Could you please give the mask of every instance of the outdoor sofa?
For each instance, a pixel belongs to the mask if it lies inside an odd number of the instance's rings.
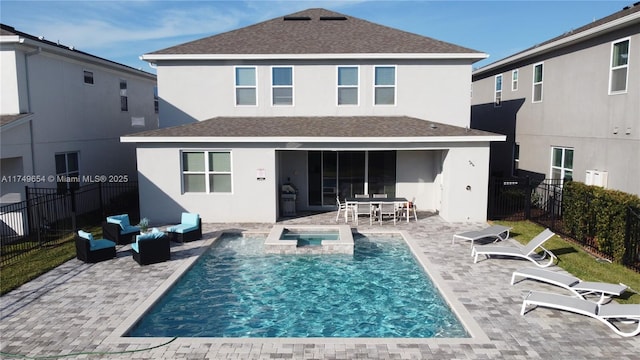
[[[94,263],[114,258],[116,257],[116,244],[112,241],[104,239],[95,239],[91,233],[79,230],[75,236],[76,255],[78,259],[88,263]]]

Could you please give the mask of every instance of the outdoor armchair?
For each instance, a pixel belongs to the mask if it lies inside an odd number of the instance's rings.
[[[91,233],[79,230],[75,237],[75,242],[77,257],[78,259],[88,263],[94,263],[114,258],[116,257],[116,244],[112,241],[104,239],[95,239]]]
[[[144,234],[137,235],[135,242],[131,244],[132,254],[133,259],[141,265],[151,264],[166,261],[170,259],[170,240],[166,234],[154,228],[152,231]]]
[[[123,245],[131,243],[134,241],[136,235],[140,234],[140,229],[138,226],[134,226],[130,224],[129,216],[126,213],[121,215],[108,216],[102,224],[103,236],[107,239],[111,240],[119,244]]]
[[[200,215],[196,213],[189,213],[183,212],[181,216],[181,223],[176,225],[170,226],[167,229],[168,235],[171,241],[181,242],[186,242],[198,240],[202,238],[202,227]]]

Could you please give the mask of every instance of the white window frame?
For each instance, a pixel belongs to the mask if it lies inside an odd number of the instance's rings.
[[[259,102],[258,89],[258,70],[257,66],[249,65],[244,66],[234,66],[233,71],[234,96],[234,105],[237,107],[254,107],[258,106]],[[255,84],[251,86],[249,85],[237,85],[237,69],[247,69],[250,68],[254,69],[254,79]],[[237,91],[239,89],[254,89],[255,93],[255,104],[238,104]]]
[[[494,77],[494,107],[501,107],[502,103],[503,83],[503,76],[504,75],[500,74]]]
[[[180,151],[180,164],[181,186],[181,194],[213,194],[218,195],[233,194],[233,155],[231,150],[227,149],[210,149],[206,150],[192,149],[185,149]],[[230,171],[215,171],[209,168],[209,153],[229,153]],[[204,157],[204,171],[184,171],[184,153],[203,153]],[[203,175],[205,180],[205,191],[201,192],[187,192],[185,189],[185,184],[184,175]],[[230,176],[230,182],[231,188],[229,192],[216,192],[212,191],[209,179],[211,175],[218,175],[220,174]]]
[[[271,66],[270,72],[271,78],[271,105],[275,107],[288,106],[294,106],[295,102],[294,91],[295,76],[294,71],[294,67],[287,65],[280,65],[276,66]],[[291,85],[274,85],[273,71],[277,68],[287,68],[291,70]],[[274,89],[278,89],[278,88],[282,89],[291,88],[291,104],[276,104],[274,96]]]
[[[87,85],[92,86],[95,84],[95,75],[93,71],[92,70],[84,69],[83,70],[83,84]],[[87,82],[87,75],[89,75],[90,73],[90,76],[91,82]]]
[[[543,87],[544,77],[544,62],[540,62],[535,64],[534,63],[532,70],[532,102],[534,103],[538,103],[543,101],[544,95]],[[537,66],[541,66],[542,72],[541,80],[538,82],[536,82],[536,67],[539,67]],[[535,97],[535,93],[536,85],[540,85],[540,99],[536,100]]]
[[[572,179],[573,179],[574,169],[573,164],[575,161],[575,152],[574,148],[570,147],[560,146],[551,146],[550,163],[550,167],[549,178],[553,179],[553,169],[560,170],[560,179],[564,179],[566,176],[566,172],[570,170]],[[554,166],[554,154],[556,148],[562,150],[561,161],[561,166]],[[565,164],[566,162],[566,154],[567,150],[571,150],[573,153],[572,168],[567,168]]]
[[[630,37],[626,37],[612,42],[611,45],[611,49],[609,77],[609,82],[608,91],[609,95],[623,94],[627,93],[628,89],[629,75],[629,64],[631,53],[631,44]],[[613,65],[614,57],[614,51],[616,45],[624,42],[628,42],[627,63],[623,65],[615,66]],[[625,90],[612,90],[612,86],[613,76],[614,71],[620,70],[622,69],[626,69],[625,86]]]
[[[336,94],[336,102],[337,106],[359,106],[360,102],[360,65],[340,65],[336,67],[336,83],[337,87]],[[357,85],[341,85],[339,82],[339,73],[341,68],[355,68],[357,72]],[[340,96],[340,89],[349,89],[354,87],[356,90],[356,104],[340,104],[339,100]]]
[[[397,75],[397,65],[375,65],[373,69],[373,74],[372,78],[373,82],[373,102],[374,106],[396,106],[398,102],[397,95],[398,78]],[[394,85],[376,85],[376,68],[394,68]],[[376,104],[376,90],[380,88],[393,88],[394,92],[394,100],[393,104]]]
[[[517,91],[518,89],[519,71],[519,69],[516,69],[512,70],[511,78],[512,82],[511,90],[513,91]]]

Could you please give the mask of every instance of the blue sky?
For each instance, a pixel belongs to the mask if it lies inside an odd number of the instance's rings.
[[[365,0],[333,1],[293,0],[231,1],[209,0],[190,1],[144,0],[115,1],[85,0],[57,1],[1,0],[0,5],[0,21],[21,31],[74,47],[85,52],[147,71],[154,72],[145,62],[138,59],[141,55],[185,42],[250,25],[255,23],[309,8],[320,7],[388,26],[449,42],[487,53],[491,57],[473,65],[477,68],[618,11],[638,0],[618,1],[575,0],[571,1],[467,1],[453,0],[443,1]]]

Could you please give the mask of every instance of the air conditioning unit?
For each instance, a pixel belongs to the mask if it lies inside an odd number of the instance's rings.
[[[593,185],[602,187],[606,188],[608,180],[608,171],[590,170],[586,170],[585,185]]]

